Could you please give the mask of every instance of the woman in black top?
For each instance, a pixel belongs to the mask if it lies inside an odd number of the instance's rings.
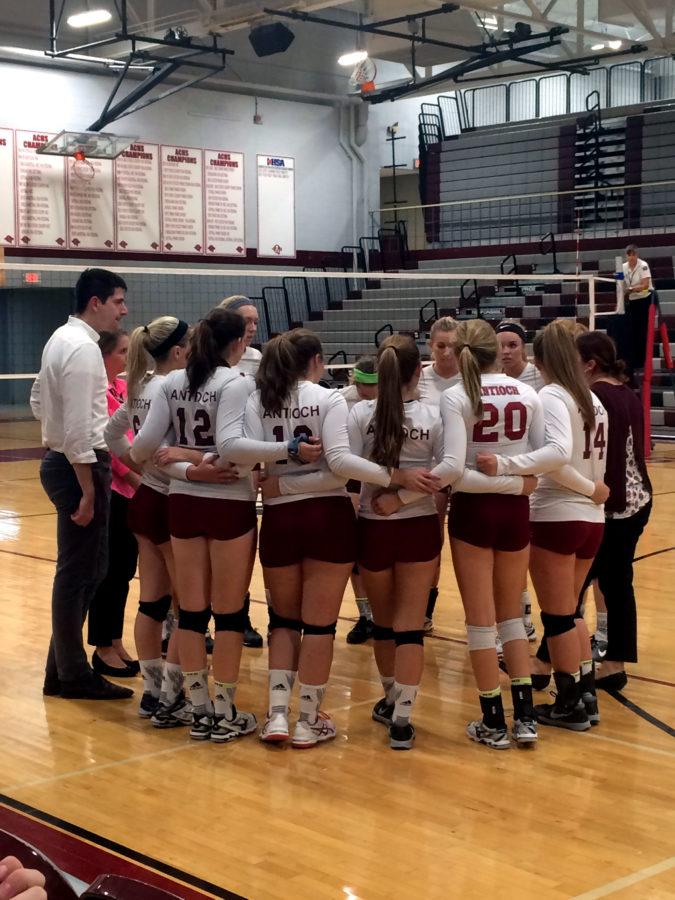
[[[649,519],[652,506],[652,489],[644,458],[644,423],[641,403],[633,391],[625,384],[624,365],[617,359],[615,343],[604,333],[596,331],[578,336],[577,343],[587,381],[609,415],[609,428],[605,482],[610,488],[610,495],[605,505],[606,521],[603,540],[587,580],[597,579],[607,605],[608,643],[606,658],[602,664],[601,677],[596,679],[596,687],[612,691],[620,690],[628,683],[623,664],[637,661],[637,620],[635,596],[633,588],[633,559],[638,540]]]

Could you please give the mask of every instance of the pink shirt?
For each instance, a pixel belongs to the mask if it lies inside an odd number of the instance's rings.
[[[132,498],[135,492],[135,488],[124,480],[124,476],[130,471],[115,455],[111,453],[112,479],[112,489],[128,499]],[[107,395],[108,413],[110,417],[126,401],[126,381],[118,377],[108,384]],[[130,429],[127,433],[128,441],[133,442],[133,433]]]

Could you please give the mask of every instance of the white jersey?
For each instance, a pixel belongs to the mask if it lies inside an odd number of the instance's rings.
[[[443,392],[461,382],[461,376],[457,374],[448,378],[444,378],[436,373],[433,362],[431,365],[423,367],[418,384],[419,399],[423,402],[434,406],[438,409],[440,405],[440,399]]]
[[[219,367],[195,393],[189,391],[187,374],[185,370],[174,370],[164,378],[152,401],[147,417],[134,441],[131,454],[136,462],[145,462],[167,440],[177,446],[197,450],[203,453],[218,453],[216,432],[222,418],[227,418],[227,426],[237,422],[241,433],[245,400],[254,388],[253,380],[242,373],[239,368]],[[169,493],[181,493],[195,496],[214,497],[238,500],[253,500],[255,496],[249,470],[241,469],[239,481],[224,485],[185,481],[171,477]]]
[[[139,386],[138,396],[126,400],[115,412],[106,426],[105,433],[106,441],[112,453],[119,457],[131,448],[126,434],[131,430],[136,436],[147,419],[154,398],[160,389],[166,376],[154,374]],[[164,494],[169,494],[170,477],[168,472],[155,466],[151,461],[144,462],[141,483],[152,489]],[[187,470],[187,464],[176,464],[169,469],[175,473]]]
[[[268,413],[262,407],[259,390],[251,395],[246,406],[244,430],[245,440],[233,442],[231,455],[237,461],[251,461],[259,456],[255,446],[261,441],[272,447],[285,447],[288,441],[300,435],[319,438],[323,447],[323,454],[315,463],[303,465],[284,458],[268,462],[266,469],[269,474],[279,476],[282,496],[265,501],[271,505],[318,497],[346,496],[345,483],[350,478],[365,481],[371,481],[383,487],[390,485],[391,477],[387,469],[352,454],[347,433],[347,404],[339,391],[326,388],[308,381],[301,381],[291,392],[286,404],[279,414]],[[251,448],[251,453],[247,454],[247,443]]]
[[[363,399],[358,395],[358,390],[355,384],[351,384],[340,390],[340,395],[345,399],[349,412],[358,403]]]
[[[259,367],[262,356],[261,352],[254,347],[248,346],[244,352],[237,366],[237,368],[245,374],[251,376],[255,376]]]
[[[595,488],[595,482],[602,479],[605,473],[608,426],[607,414],[597,397],[591,394],[595,412],[595,426],[589,429],[584,423],[575,400],[561,385],[549,384],[538,393],[544,409],[544,442],[540,449],[533,452],[498,460],[498,473],[541,475],[538,486],[530,499],[532,521],[569,521],[604,522],[604,507],[593,502],[590,498]]]
[[[432,405],[417,399],[404,402],[404,428],[405,436],[400,455],[398,467],[402,469],[419,468],[429,469],[443,456],[443,432],[438,410]],[[374,443],[374,425],[373,420],[377,407],[377,400],[371,400],[358,403],[349,414],[348,425],[350,445],[355,454],[368,458],[372,455]],[[416,498],[388,517],[388,519],[402,519],[437,514],[433,496],[417,494]],[[371,484],[363,483],[361,491],[359,515],[364,518],[384,520],[371,508],[375,489]]]
[[[528,362],[523,370],[516,380],[518,380],[532,387],[535,391],[539,392],[543,388],[545,384],[544,380],[536,366],[532,362]]]

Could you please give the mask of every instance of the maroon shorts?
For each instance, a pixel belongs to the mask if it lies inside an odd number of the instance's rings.
[[[168,494],[164,494],[145,485],[141,484],[129,503],[127,521],[128,526],[135,535],[148,538],[154,545],[159,545],[169,542],[170,538],[169,521],[169,499]]]
[[[338,564],[353,564],[356,558],[356,519],[352,502],[348,497],[341,496],[300,500],[265,506],[263,512],[259,548],[260,562],[265,567],[283,567],[301,563],[305,558]]]
[[[580,559],[593,559],[597,554],[603,537],[604,523],[593,523],[581,521],[571,521],[549,522],[536,521],[531,523],[531,542],[533,546],[563,555],[573,555]]]
[[[436,558],[442,550],[442,537],[439,527],[438,515],[434,514],[400,519],[380,519],[358,518],[358,565],[369,571],[380,571],[393,567],[395,563],[404,563],[427,562]]]
[[[528,546],[530,539],[529,502],[526,496],[491,494],[475,494],[459,492],[452,494],[448,520],[448,530],[451,537],[478,547],[504,552],[517,552]]]
[[[233,500],[224,498],[196,496],[179,493],[172,493],[169,498],[169,527],[171,536],[180,539],[203,537],[214,540],[225,541],[236,539],[256,528],[257,520],[255,501]]]

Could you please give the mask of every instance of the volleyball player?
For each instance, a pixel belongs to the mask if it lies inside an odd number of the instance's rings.
[[[519,323],[509,320],[504,320],[497,326],[496,330],[500,351],[501,370],[506,374],[531,386],[538,392],[544,385],[544,381],[535,365],[529,361],[527,354],[527,336],[525,330]],[[521,609],[524,624],[529,641],[533,643],[536,639],[536,630],[532,620],[532,603],[528,588],[526,574],[521,595]],[[498,644],[498,652],[502,652]]]
[[[431,328],[429,341],[432,363],[422,369],[418,384],[419,400],[440,410],[440,398],[443,392],[460,381],[457,357],[455,353],[457,322],[451,317],[446,316],[435,321]],[[439,555],[437,571],[433,584],[429,592],[424,625],[425,634],[433,633],[433,617],[438,594],[438,585],[440,577],[441,563]],[[448,508],[449,494],[447,490],[435,493],[435,501],[442,537],[444,534],[445,522]]]
[[[347,402],[349,412],[360,400],[372,400],[377,397],[378,379],[374,356],[364,356],[357,361],[351,373],[350,384],[342,390],[341,394]],[[358,563],[355,563],[351,577],[351,581],[360,617],[345,639],[351,644],[361,644],[372,638],[373,624],[372,610],[358,568]],[[350,479],[346,486],[356,512],[359,508],[361,483]]]
[[[177,632],[169,640],[166,662],[162,661],[162,624],[172,606],[173,584],[174,580],[169,528],[169,474],[148,461],[143,466],[141,484],[130,503],[128,523],[138,542],[139,558],[140,602],[135,624],[135,639],[143,681],[143,694],[139,708],[139,716],[151,719],[153,726],[164,728],[190,724],[193,718],[183,692],[183,677],[179,661]],[[127,435],[130,430],[136,435],[147,418],[154,398],[168,373],[185,367],[188,338],[188,324],[172,316],[164,316],[132,331],[126,364],[127,384],[127,399],[111,418],[105,430],[106,442],[114,454],[126,461],[130,445]],[[198,452],[189,477],[203,479],[209,467]],[[185,477],[188,466],[188,456],[184,467],[178,464],[169,468],[176,477]],[[221,477],[213,471],[212,477]]]
[[[362,489],[358,525],[358,562],[374,611],[375,658],[386,695],[373,708],[372,719],[388,726],[391,749],[410,750],[416,737],[411,718],[422,675],[424,623],[428,593],[437,575],[442,541],[433,496],[425,495],[405,506],[396,493],[379,496],[379,491],[367,484]],[[350,413],[348,425],[350,445],[354,453],[386,467],[429,467],[443,456],[443,434],[438,408],[418,399],[418,385],[422,370],[419,351],[412,338],[396,335],[385,339],[378,351],[379,392],[377,400],[357,404]]]
[[[573,335],[563,323],[553,322],[536,335],[533,348],[536,362],[546,383],[539,395],[544,409],[545,443],[541,448],[516,456],[496,456],[490,453],[478,457],[477,464],[485,472],[503,474],[540,474],[546,472],[531,499],[531,539],[530,572],[541,609],[544,632],[553,665],[557,694],[554,703],[536,706],[537,718],[541,723],[583,732],[599,721],[590,640],[587,628],[577,609],[577,599],[601,542],[604,525],[603,503],[610,493],[603,480],[606,461],[607,415],[598,398],[592,394],[585,381]]]
[[[296,328],[267,342],[257,377],[258,390],[248,399],[245,418],[245,439],[236,438],[236,427],[224,428],[218,438],[220,457],[248,465],[260,457],[257,447],[262,439],[273,447],[304,440],[319,441],[324,455],[303,472],[293,450],[290,465],[283,459],[268,468],[263,486],[264,508],[260,540],[260,559],[271,598],[269,657],[269,710],[260,738],[271,743],[289,738],[288,712],[291,692],[297,674],[300,684],[299,718],[291,740],[295,748],[307,748],[336,737],[336,727],[331,717],[320,709],[330,672],[336,623],[344,590],[356,556],[356,526],[353,508],[344,486],[349,477],[386,487],[393,483],[431,492],[436,482],[426,471],[388,469],[351,454],[347,432],[347,404],[338,391],[327,389],[318,384],[324,370],[321,342],[313,332]]]
[[[169,502],[169,522],[179,604],[179,640],[180,656],[193,708],[193,722],[190,734],[193,739],[226,742],[255,730],[256,720],[252,713],[238,711],[234,703],[245,620],[243,601],[252,573],[257,525],[254,494],[250,473],[244,471],[234,484],[203,484],[171,479]],[[215,308],[199,323],[192,335],[186,370],[173,372],[166,377],[152,403],[148,417],[135,440],[130,454],[138,462],[144,462],[157,450],[168,431],[173,428],[177,445],[207,453],[216,451],[216,431],[222,418],[242,424],[244,402],[254,384],[235,367],[244,350],[245,320],[237,313]],[[213,665],[215,700],[212,704],[209,692],[204,633],[213,611],[215,626]],[[285,444],[276,452],[287,455]],[[317,451],[310,448],[310,459]]]

